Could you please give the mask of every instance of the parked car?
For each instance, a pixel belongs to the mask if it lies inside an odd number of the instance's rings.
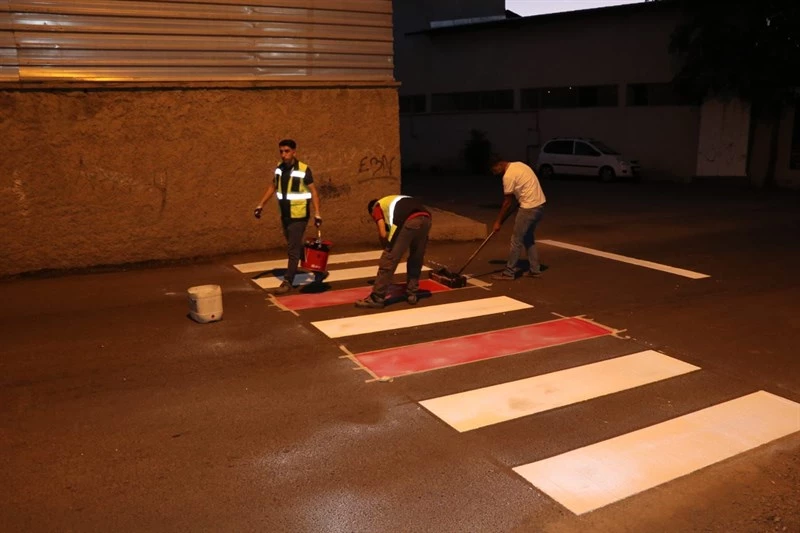
[[[616,178],[637,179],[640,175],[641,169],[638,161],[627,159],[618,152],[610,148],[602,142],[596,139],[572,137],[559,137],[547,141],[542,147],[534,167],[539,177],[546,179],[555,175],[573,175],[596,176],[603,181],[610,181]]]

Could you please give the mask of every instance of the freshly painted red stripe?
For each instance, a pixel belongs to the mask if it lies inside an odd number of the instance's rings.
[[[364,298],[370,294],[372,287],[360,287],[349,289],[316,293],[303,293],[276,298],[280,304],[291,310],[299,310],[332,306],[346,304],[353,304],[356,300]],[[435,281],[427,279],[420,281],[419,287],[420,291],[433,293],[451,290],[450,288]],[[392,285],[387,296],[391,298],[398,297],[405,293],[406,283]]]
[[[378,377],[394,377],[514,354],[610,334],[608,330],[587,321],[575,318],[567,318],[557,320],[477,334],[440,340],[431,342],[363,353],[355,356],[361,363]]]

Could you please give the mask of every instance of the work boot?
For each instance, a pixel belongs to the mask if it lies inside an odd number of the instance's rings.
[[[416,305],[418,302],[418,294],[415,292],[411,292],[407,293],[407,303],[411,305]]]
[[[506,281],[512,281],[516,279],[516,276],[505,271],[501,273],[492,274],[491,279],[495,280]]]
[[[532,278],[540,278],[543,274],[539,271],[534,271],[530,270],[525,273],[526,278],[527,277]]]
[[[284,280],[281,284],[274,292],[276,294],[285,294],[289,292],[292,288],[291,284],[288,280]]]
[[[367,308],[380,309],[384,308],[385,304],[385,299],[372,293],[367,297],[363,299],[355,301],[355,306],[361,308]]]

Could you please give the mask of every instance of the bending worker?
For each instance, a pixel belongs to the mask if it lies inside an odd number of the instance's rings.
[[[378,272],[371,294],[367,297],[354,303],[359,308],[383,308],[388,290],[397,267],[404,254],[408,251],[406,299],[408,303],[414,305],[418,300],[419,281],[424,259],[424,255],[432,222],[431,213],[415,198],[399,195],[393,195],[371,200],[368,204],[368,210],[376,224],[380,242],[384,249],[379,261]]]
[[[279,205],[283,233],[287,243],[288,259],[287,270],[281,284],[274,293],[283,294],[292,290],[293,283],[304,248],[303,238],[309,219],[309,203],[313,203],[316,227],[320,227],[322,223],[319,198],[310,167],[296,158],[296,144],[294,140],[285,139],[278,142],[281,160],[274,172],[274,176],[254,211],[255,218],[260,218],[264,205],[274,193]],[[316,281],[320,281],[325,275],[321,273],[315,273]]]
[[[494,154],[491,160],[491,173],[502,176],[504,200],[493,226],[493,232],[499,231],[516,198],[519,204],[519,209],[515,218],[508,259],[503,271],[490,277],[495,280],[515,280],[517,276],[517,264],[523,249],[526,253],[529,265],[525,276],[536,278],[541,276],[541,267],[536,246],[535,231],[542,218],[546,199],[535,172],[527,165],[521,162],[510,162]]]

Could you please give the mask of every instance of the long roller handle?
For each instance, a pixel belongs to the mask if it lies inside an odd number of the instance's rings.
[[[459,277],[466,268],[477,255],[481,250],[489,241],[493,237],[496,232],[492,231],[481,244],[477,249],[469,258],[466,262],[456,274]]]

